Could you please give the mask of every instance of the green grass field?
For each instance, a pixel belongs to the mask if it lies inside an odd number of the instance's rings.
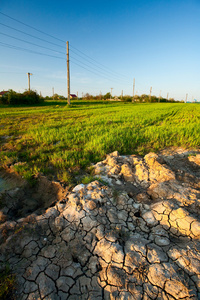
[[[150,151],[157,151],[163,148],[171,146],[180,146],[190,148],[199,148],[200,142],[200,104],[167,103],[147,104],[139,104],[112,102],[91,102],[72,101],[71,107],[67,107],[66,102],[59,102],[55,103],[48,101],[43,106],[33,107],[0,107],[0,167],[4,168],[13,164],[16,171],[21,175],[28,179],[39,173],[50,176],[56,176],[59,180],[69,183],[73,181],[73,175],[78,173],[82,169],[90,165],[91,162],[96,162],[103,159],[105,155],[113,151],[118,150],[120,154],[132,154],[134,153],[142,155]]]

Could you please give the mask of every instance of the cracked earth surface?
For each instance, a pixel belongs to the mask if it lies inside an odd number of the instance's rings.
[[[0,237],[1,241],[0,252],[0,264],[8,262],[16,276],[17,283],[16,298],[25,300],[38,299],[141,299],[200,299],[200,222],[199,218],[200,206],[200,152],[190,152],[179,148],[174,153],[165,151],[158,154],[150,153],[143,158],[134,155],[128,156],[121,156],[116,152],[111,153],[105,160],[94,165],[95,174],[110,183],[108,187],[97,180],[85,185],[81,184],[76,187],[54,206],[47,209],[45,213],[38,215],[34,213],[24,218],[13,220],[4,220],[3,209],[1,213]]]

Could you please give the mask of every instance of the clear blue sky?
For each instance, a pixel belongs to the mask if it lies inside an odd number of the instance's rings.
[[[122,90],[124,94],[133,94],[133,78],[135,78],[135,91],[139,94],[148,94],[151,86],[153,95],[159,95],[160,91],[163,97],[169,96],[179,100],[185,99],[187,92],[189,101],[193,98],[200,100],[200,0],[194,0],[100,0],[86,1],[75,0],[71,1],[65,0],[56,1],[38,0],[31,1],[23,0],[0,0],[0,90],[12,89],[22,92],[28,88],[27,72],[34,73],[31,77],[31,88],[45,95],[51,95],[53,86],[55,93],[67,96],[66,69],[66,41],[70,42],[70,57],[71,93],[90,93],[95,95],[100,93],[104,94],[112,90],[112,95],[120,95]],[[40,52],[43,56],[29,51]],[[31,26],[47,34],[34,30]],[[28,51],[22,51],[15,47],[19,47]],[[18,23],[15,19],[23,23]]]

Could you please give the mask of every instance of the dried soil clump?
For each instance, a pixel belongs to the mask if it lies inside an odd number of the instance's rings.
[[[98,179],[88,184],[79,184],[70,192],[57,189],[58,185],[47,183],[45,178],[41,178],[41,188],[34,193],[43,193],[43,208],[49,207],[40,214],[33,212],[23,218],[3,219],[0,228],[0,264],[7,262],[16,275],[17,284],[16,299],[86,299],[168,299],[200,299],[200,221],[199,216],[200,196],[199,152],[180,149],[169,149],[157,154],[151,152],[144,157],[139,157],[135,155],[125,156],[120,156],[117,151],[108,155],[105,160],[93,166],[97,177],[109,183],[105,186]],[[42,184],[46,186],[46,190],[42,189]],[[55,196],[59,200],[54,204]]]

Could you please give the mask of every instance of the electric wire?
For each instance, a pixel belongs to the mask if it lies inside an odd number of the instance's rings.
[[[50,57],[61,59],[66,61],[66,59],[61,57],[59,57],[52,55],[45,54],[37,51],[35,51],[28,49],[24,48],[9,44],[0,42],[0,46],[1,45],[5,47],[13,49],[27,52],[35,54],[37,54]],[[113,81],[113,79],[109,78],[104,75],[98,73],[85,67],[80,65],[80,64],[77,63],[72,60],[69,61],[73,63],[74,64],[75,64],[80,67],[96,75]]]
[[[100,65],[106,69],[107,70],[108,70],[107,66],[105,66],[102,64],[98,62],[92,58],[81,51],[77,49],[77,48],[70,44],[70,47],[75,49],[75,50],[79,52],[83,55],[87,57],[91,60],[98,64],[99,65]],[[112,73],[117,74],[117,73],[112,71],[112,70],[109,71]],[[118,75],[128,78],[126,77],[128,76],[125,76],[121,74]],[[76,55],[78,55],[77,53]]]
[[[81,61],[76,58],[72,57],[76,62],[72,61],[73,63],[86,70],[94,74],[102,77],[103,72],[109,73],[111,74],[106,74],[109,76],[115,76],[115,81],[118,80],[128,83],[130,83],[125,80],[121,77],[127,78],[129,77],[124,76],[121,74],[119,75],[115,72],[111,71],[105,66],[84,53],[72,45],[70,43],[70,48],[71,52],[87,61],[88,63],[92,65],[93,66],[90,66]],[[55,55],[46,54],[36,51],[31,50],[16,46],[0,42],[0,45],[10,48],[36,54],[62,59],[64,59],[65,58],[54,56]],[[1,12],[0,13],[1,14],[13,20],[39,32],[57,40],[61,42],[65,42],[65,41],[55,37],[45,32],[27,24]],[[2,34],[8,37],[13,38],[17,40],[45,49],[61,54],[66,55],[64,52],[59,51],[51,49],[47,47],[36,44],[10,35],[6,34],[0,32],[0,34]],[[48,43],[61,47],[62,46],[60,46],[56,44],[40,38],[9,26],[2,23],[0,23],[2,25],[19,32]],[[111,78],[106,76],[104,73],[103,77],[108,79],[111,80]],[[77,63],[77,62],[81,63],[83,65],[88,67],[89,68],[84,67]],[[75,50],[82,54],[81,55],[76,53]],[[99,71],[100,68],[103,71]],[[72,47],[75,51],[71,49]],[[98,70],[95,68],[97,66]],[[71,60],[71,56],[70,54],[70,58]],[[114,80],[113,77],[112,80]],[[84,55],[85,57],[82,56]],[[96,72],[93,71],[95,70]],[[119,78],[120,75],[120,80]]]
[[[13,45],[1,42],[0,41],[0,45],[4,46],[5,47],[17,50],[25,51],[31,53],[37,54],[45,56],[47,56],[64,60],[67,60],[65,59],[64,58],[52,55],[43,53],[36,51],[35,51],[28,49]]]
[[[70,48],[70,52],[71,52],[77,55],[85,60],[91,64],[95,66],[99,69],[100,69],[104,72],[111,74],[109,75],[115,76],[116,79],[122,78],[120,77],[122,76],[118,77],[120,76],[115,74],[113,75],[113,73],[107,70],[106,67],[104,68],[101,67],[96,64],[92,63],[86,58],[82,57],[84,56],[79,55],[76,53]],[[79,61],[78,58],[77,61]],[[126,79],[121,79],[124,80]],[[71,55],[70,56],[71,58]]]
[[[23,31],[10,26],[4,24],[0,22],[0,25],[2,25],[6,27],[16,31],[22,33],[26,35],[42,41],[53,45],[58,47],[63,48],[63,47],[57,44],[43,39],[31,34],[27,33]]]
[[[19,23],[23,24],[23,25],[33,29],[39,32],[48,36],[57,40],[61,42],[65,42],[65,41],[55,37],[54,36],[47,33],[27,24],[12,17],[4,13],[0,12],[0,14],[1,14]],[[108,73],[108,68],[108,67],[103,65],[81,51],[72,45],[70,43],[70,47],[71,47],[77,51],[99,65],[100,65],[105,68]],[[127,79],[129,77],[122,75],[124,74],[120,74],[117,76],[123,77]],[[115,75],[115,77],[117,73],[112,71],[111,69],[109,72],[111,72],[113,77],[113,72]],[[77,55],[81,56],[80,55],[76,53],[76,55]]]
[[[19,23],[23,24],[23,25],[35,30],[41,33],[57,40],[61,42],[66,42],[58,38],[54,37],[54,36],[47,33],[45,33],[45,32],[35,28],[35,27],[29,25],[10,16],[4,13],[0,12],[0,14],[1,14],[7,17],[8,18],[9,18]]]
[[[72,59],[74,59],[85,66],[91,68],[91,69],[96,71],[100,74],[103,74],[104,78],[105,76],[107,77],[106,78],[110,80],[110,77],[107,76],[107,74],[105,74],[105,71],[101,72],[103,71],[96,70],[98,69],[92,67],[87,64],[86,64],[79,60],[70,55],[70,61],[72,57]],[[121,79],[115,78],[115,80],[119,80]]]
[[[15,39],[19,41],[21,41],[32,45],[46,49],[57,53],[63,54],[66,55],[64,54],[66,53],[62,52],[55,50],[49,48],[44,46],[41,46],[37,44],[24,40],[10,35],[2,33],[1,31],[0,34],[1,34],[8,37]]]

